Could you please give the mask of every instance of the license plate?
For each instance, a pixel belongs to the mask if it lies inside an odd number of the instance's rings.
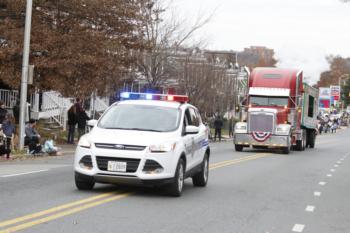
[[[108,161],[108,171],[122,172],[126,172],[127,166],[127,162],[112,161]]]

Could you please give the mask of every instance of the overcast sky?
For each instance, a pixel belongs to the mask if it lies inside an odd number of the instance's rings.
[[[209,42],[208,47],[212,49],[229,50],[241,50],[245,47],[254,46],[266,46],[275,50],[279,67],[291,67],[303,69],[305,76],[309,76],[311,84],[318,80],[320,72],[328,69],[328,65],[325,59],[325,55],[338,54],[346,57],[350,57],[350,3],[343,3],[338,0],[174,0],[177,11],[181,12],[182,17],[193,18],[200,13],[210,14],[215,9],[215,16],[207,26],[200,31],[201,37],[207,37]]]

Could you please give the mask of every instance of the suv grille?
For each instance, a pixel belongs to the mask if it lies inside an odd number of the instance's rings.
[[[110,157],[96,156],[96,159],[98,167],[100,170],[107,171],[108,161],[114,161],[127,162],[127,167],[126,172],[136,172],[140,162],[140,159],[122,158]]]
[[[260,113],[253,113],[255,114],[250,113],[249,118],[249,131],[252,132],[273,132],[274,124],[274,118],[272,114]]]
[[[115,144],[99,143],[95,143],[95,147],[98,148],[107,149],[124,150],[142,151],[143,150],[147,147],[146,146],[130,145]]]

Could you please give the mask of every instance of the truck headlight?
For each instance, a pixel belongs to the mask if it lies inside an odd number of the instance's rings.
[[[235,126],[235,133],[246,133],[247,131],[247,123],[245,122],[237,122]]]
[[[171,143],[163,143],[159,144],[151,145],[149,147],[150,152],[155,153],[160,153],[174,151],[176,147],[177,142],[173,142]]]
[[[276,129],[276,134],[279,135],[289,135],[291,126],[288,124],[279,124]]]
[[[91,148],[91,142],[87,139],[87,135],[86,137],[85,135],[81,137],[78,143],[78,146],[89,149]]]

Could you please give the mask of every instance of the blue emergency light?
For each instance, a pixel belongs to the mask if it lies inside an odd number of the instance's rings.
[[[188,102],[188,96],[182,95],[176,95],[160,94],[144,93],[126,92],[122,92],[120,95],[121,100],[152,100],[171,101],[179,102],[183,103]]]

